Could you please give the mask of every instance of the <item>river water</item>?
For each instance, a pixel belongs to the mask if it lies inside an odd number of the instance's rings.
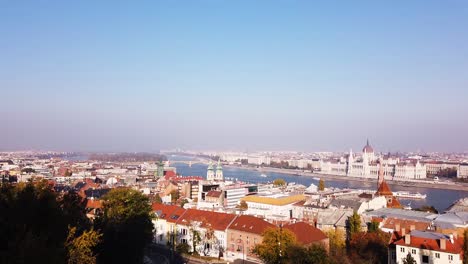
[[[417,208],[426,205],[434,206],[439,212],[443,212],[454,202],[461,198],[468,197],[468,192],[464,191],[435,189],[430,188],[410,187],[396,186],[390,184],[392,191],[402,191],[417,192],[427,195],[426,199],[418,200],[414,200],[400,199],[400,202],[405,206],[409,204],[413,208]],[[231,178],[246,182],[255,183],[260,183],[271,182],[277,178],[281,178],[288,182],[293,182],[304,185],[307,187],[312,183],[318,186],[318,181],[312,177],[308,176],[297,176],[288,174],[272,172],[263,172],[267,177],[261,177],[262,172],[246,169],[234,167],[223,167],[223,173],[225,178]],[[376,181],[363,182],[331,179],[325,179],[325,183],[326,187],[348,188],[361,189],[376,189]],[[177,173],[186,176],[201,176],[206,178],[207,165],[201,164],[194,164],[190,167],[186,164],[170,164],[177,168]],[[182,160],[179,156],[176,160]]]

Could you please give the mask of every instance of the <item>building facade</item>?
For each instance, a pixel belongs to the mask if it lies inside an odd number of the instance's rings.
[[[367,142],[362,151],[362,155],[358,160],[351,150],[348,155],[338,160],[322,161],[320,174],[340,175],[352,177],[359,177],[376,179],[378,176],[380,167],[378,161],[377,163],[378,158],[369,142]],[[384,177],[388,180],[409,180],[426,179],[426,166],[418,161],[420,160],[414,161],[403,162],[396,158],[392,158],[391,155],[382,157],[382,164],[384,164]]]

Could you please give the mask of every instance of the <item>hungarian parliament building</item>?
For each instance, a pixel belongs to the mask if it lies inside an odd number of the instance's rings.
[[[321,174],[342,175],[353,177],[360,177],[376,179],[378,178],[379,170],[380,166],[383,166],[385,180],[409,180],[426,179],[426,165],[420,163],[419,160],[409,160],[403,161],[396,157],[391,157],[391,155],[383,155],[379,157],[375,154],[373,149],[367,140],[367,145],[363,148],[361,157],[355,156],[351,150],[348,155],[336,160],[323,161],[321,164]]]

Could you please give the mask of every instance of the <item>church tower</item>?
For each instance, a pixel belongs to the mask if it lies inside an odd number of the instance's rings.
[[[219,181],[223,181],[224,180],[222,167],[220,161],[221,160],[218,160],[218,164],[217,165],[215,179]]]
[[[207,169],[207,180],[210,181],[215,180],[215,175],[213,166],[211,160],[210,162]]]

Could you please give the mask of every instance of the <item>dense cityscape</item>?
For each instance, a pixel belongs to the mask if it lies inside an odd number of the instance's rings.
[[[96,224],[110,210],[109,195],[114,190],[135,190],[148,200],[152,225],[151,240],[142,252],[143,261],[150,263],[175,263],[179,261],[235,262],[239,261],[277,263],[286,260],[295,254],[310,254],[311,259],[320,255],[320,261],[310,263],[326,263],[345,260],[353,262],[369,258],[379,259],[379,263],[397,263],[409,253],[431,259],[431,263],[443,263],[450,259],[452,263],[462,263],[464,256],[464,233],[468,226],[468,186],[465,182],[468,169],[467,154],[415,153],[377,153],[368,140],[361,152],[338,153],[256,152],[249,153],[175,150],[155,154],[147,153],[70,153],[30,151],[0,153],[0,168],[3,186],[45,183],[60,196],[75,192],[83,202],[83,209],[90,223]],[[445,202],[451,205],[444,208],[437,208],[426,202],[427,193],[413,192],[422,185],[448,192],[459,189],[467,197]],[[298,253],[296,249],[287,249],[287,241],[281,246],[281,238],[276,238],[278,244],[268,244],[270,230],[276,236],[289,234],[296,243],[311,250],[304,253]],[[229,168],[245,170],[245,173],[258,173],[266,180],[259,182],[227,176],[223,172]],[[334,181],[356,181],[369,188],[339,188],[328,184]],[[271,172],[281,176],[316,180],[308,186],[280,178],[272,178]],[[180,174],[178,168],[189,170],[197,166],[205,170],[205,174]],[[402,202],[407,200],[424,201],[423,206],[416,208]],[[404,187],[405,191],[392,191],[389,183]],[[373,242],[361,244],[366,238]],[[295,251],[287,257],[287,251]]]
[[[292,0],[88,1],[6,1],[0,3],[0,264],[468,264],[468,1],[322,1]]]

